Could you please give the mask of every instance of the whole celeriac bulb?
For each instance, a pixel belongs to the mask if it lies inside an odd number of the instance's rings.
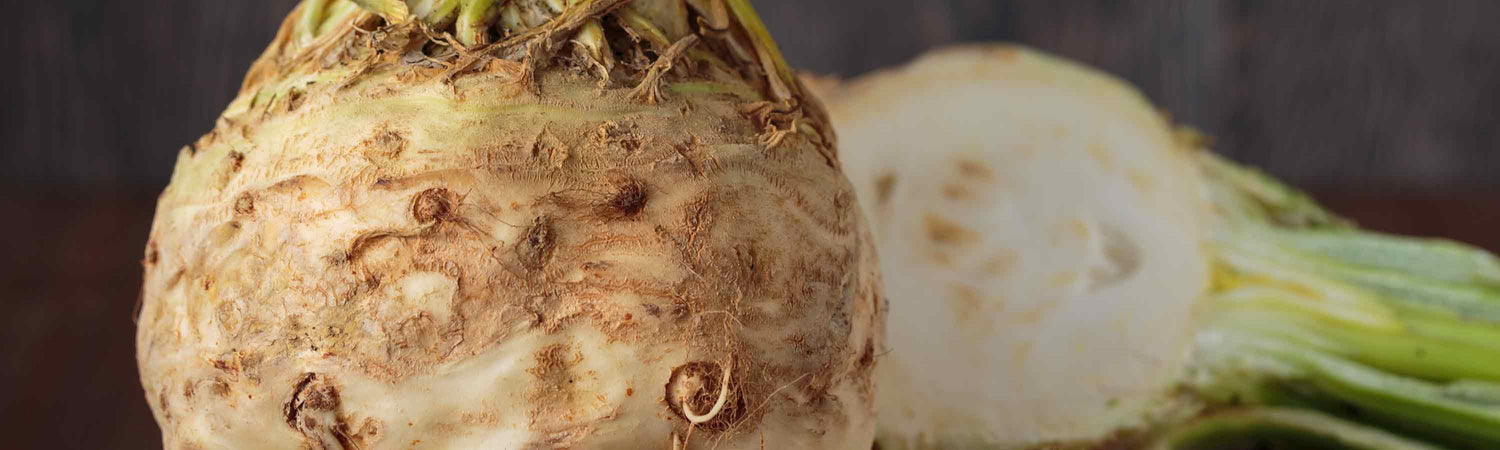
[[[171,183],[160,198],[146,256],[137,345],[141,379],[168,449],[243,448],[816,448],[869,449],[874,434],[873,366],[883,347],[883,298],[874,253],[823,110],[792,76],[755,13],[744,0],[305,0],[290,16],[212,132],[180,153]]]

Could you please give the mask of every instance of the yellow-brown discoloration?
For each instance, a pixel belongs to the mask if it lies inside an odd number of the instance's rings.
[[[1001,248],[994,250],[995,254],[985,261],[981,269],[982,273],[989,277],[1002,278],[1007,276],[1014,271],[1019,262],[1020,257],[1017,251],[1010,249]]]
[[[1080,273],[1069,271],[1054,274],[1048,278],[1047,284],[1051,287],[1056,288],[1062,288],[1071,285],[1078,280]]]
[[[1092,235],[1092,231],[1089,223],[1082,219],[1074,218],[1063,221],[1053,230],[1053,242],[1056,244],[1064,244],[1081,242],[1089,239]]]
[[[959,224],[931,213],[924,215],[924,228],[929,239],[939,244],[948,245],[962,245],[974,242],[978,239],[978,233]]]
[[[964,200],[970,197],[971,193],[969,188],[961,184],[950,183],[943,186],[942,191],[943,196],[948,199],[954,201],[959,201]]]
[[[960,159],[956,161],[956,168],[959,174],[963,177],[978,180],[992,180],[995,176],[995,171],[983,162],[978,160],[968,159]]]
[[[1086,149],[1092,159],[1105,171],[1109,171],[1115,169],[1115,160],[1114,153],[1109,150],[1103,142],[1095,141],[1089,144]]]
[[[877,178],[875,188],[877,205],[883,205],[888,204],[894,192],[896,181],[895,175],[887,174]]]
[[[1129,183],[1138,191],[1142,193],[1149,193],[1154,190],[1157,183],[1153,177],[1144,171],[1132,169],[1127,174]]]
[[[948,297],[949,307],[961,332],[968,336],[978,338],[987,336],[995,332],[995,323],[1000,316],[998,310],[1004,308],[1003,302],[995,298],[987,298],[973,287],[962,284],[956,284],[951,287]]]
[[[441,48],[409,23],[389,24],[375,15],[354,14],[330,33],[299,45],[286,30],[247,77],[245,89],[211,133],[179,156],[172,183],[161,196],[150,240],[137,342],[142,381],[168,447],[346,448],[640,448],[688,430],[688,423],[660,401],[675,368],[703,361],[731,362],[735,397],[749,406],[691,434],[691,447],[758,448],[761,442],[784,448],[868,448],[873,431],[872,354],[884,354],[880,283],[872,247],[848,183],[838,171],[830,133],[786,133],[769,152],[760,119],[743,113],[743,105],[775,96],[755,71],[720,70],[746,63],[723,46],[698,46],[693,67],[661,78],[668,94],[653,105],[630,99],[628,85],[602,89],[551,53],[435,53],[426,56],[450,66],[403,59],[409,49]],[[767,114],[796,115],[801,124],[827,125],[813,102],[800,102],[797,87],[781,86],[794,96]],[[673,92],[671,85],[689,82],[710,88]],[[795,338],[807,351],[788,349],[782,342]],[[633,46],[623,29],[605,29]]]
[[[936,250],[932,252],[932,263],[939,267],[948,268],[952,268],[954,264],[954,259],[951,253],[941,250]]]

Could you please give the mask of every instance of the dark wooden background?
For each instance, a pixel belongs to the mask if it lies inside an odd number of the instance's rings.
[[[757,5],[794,64],[817,72],[851,75],[907,60],[928,47],[956,41],[1013,40],[1094,64],[1134,82],[1175,117],[1217,136],[1220,151],[1313,190],[1330,205],[1373,228],[1413,234],[1450,237],[1500,250],[1500,85],[1500,2],[1489,0],[1278,0],[1150,0],[1112,1],[976,0],[757,0]],[[131,313],[139,283],[139,260],[156,194],[166,181],[178,148],[205,132],[236,90],[243,73],[295,1],[160,0],[134,1],[63,0],[14,3],[0,41],[0,243],[0,432],[9,448],[156,448],[160,443],[135,378]]]

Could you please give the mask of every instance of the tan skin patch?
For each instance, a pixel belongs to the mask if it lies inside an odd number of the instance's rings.
[[[1047,302],[1024,311],[1017,316],[1017,323],[1027,325],[1033,325],[1040,322],[1054,306],[1052,302]]]
[[[966,285],[959,284],[950,286],[949,305],[958,323],[971,323],[982,315],[984,307],[984,298],[974,289]]]
[[[1032,145],[1028,144],[1018,144],[1014,149],[1013,153],[1021,157],[1026,158],[1030,158],[1036,154],[1036,147]]]
[[[1079,274],[1076,272],[1062,272],[1056,274],[1049,278],[1048,285],[1055,288],[1063,288],[1075,282],[1079,278]]]
[[[961,159],[956,162],[958,172],[962,177],[980,180],[992,180],[995,176],[994,170],[982,162],[970,159]]]
[[[928,238],[937,243],[947,245],[961,245],[971,243],[978,240],[978,233],[951,221],[928,212],[924,218],[924,225]]]
[[[1012,367],[1018,368],[1025,367],[1025,364],[1020,364],[1019,362],[1026,360],[1029,356],[1032,349],[1033,343],[1029,341],[1024,341],[1013,344],[1012,351],[1012,359],[1018,364],[1013,364]]]
[[[948,268],[953,268],[953,256],[947,252],[941,251],[936,251],[932,253],[932,262],[939,267]]]
[[[982,273],[987,276],[993,278],[998,278],[1006,276],[1013,272],[1019,261],[1019,253],[1013,249],[997,249],[995,255],[986,260],[981,268]]]
[[[1068,219],[1057,227],[1054,231],[1053,240],[1054,244],[1062,244],[1087,240],[1091,234],[1090,227],[1083,219]]]
[[[971,193],[968,188],[962,185],[954,183],[945,185],[942,190],[942,195],[949,200],[958,201],[964,200],[970,197]]]
[[[1092,159],[1103,169],[1107,171],[1114,169],[1115,165],[1114,155],[1110,153],[1108,149],[1103,143],[1095,141],[1089,144],[1086,149]]]
[[[1000,299],[984,295],[972,287],[962,284],[950,285],[950,292],[947,298],[949,308],[954,316],[956,326],[961,333],[969,338],[978,339],[984,338],[993,334],[997,328],[996,323],[998,319],[997,309],[1003,308],[1003,303]]]
[[[1154,178],[1143,171],[1137,169],[1133,169],[1128,172],[1127,177],[1132,186],[1142,193],[1147,193],[1154,190],[1156,182]]]
[[[546,378],[555,374],[563,373],[569,365],[581,361],[582,355],[569,355],[569,346],[562,344],[554,344],[545,347],[534,354],[536,364],[526,371],[539,378]]]
[[[886,174],[877,178],[875,182],[876,194],[876,201],[878,205],[883,205],[888,203],[893,195],[896,179],[893,174]]]

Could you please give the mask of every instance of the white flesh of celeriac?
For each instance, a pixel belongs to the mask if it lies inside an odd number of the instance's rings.
[[[1172,409],[1165,393],[1176,383],[1192,349],[1191,310],[1209,282],[1209,266],[1200,246],[1208,194],[1187,149],[1177,141],[1167,120],[1129,86],[1105,75],[1021,47],[992,46],[951,49],[931,54],[906,67],[871,76],[827,94],[833,118],[847,153],[845,168],[874,227],[890,302],[888,340],[891,349],[878,366],[878,404],[882,447],[949,448],[978,444],[1004,447],[1098,439]]]

